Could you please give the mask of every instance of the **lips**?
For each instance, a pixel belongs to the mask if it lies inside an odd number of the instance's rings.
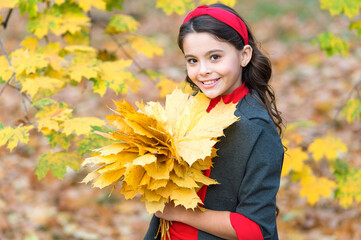
[[[214,86],[218,82],[220,78],[215,78],[217,79],[202,80],[200,80],[200,81],[205,88],[209,88]]]

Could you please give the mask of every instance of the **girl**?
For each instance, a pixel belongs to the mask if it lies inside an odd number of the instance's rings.
[[[235,115],[241,119],[225,130],[225,134],[216,145],[218,157],[214,158],[214,167],[204,173],[217,181],[221,184],[201,188],[198,194],[204,203],[206,211],[194,210],[188,210],[180,206],[175,207],[171,204],[166,205],[163,213],[158,212],[153,216],[145,239],[154,239],[157,234],[159,223],[159,217],[173,222],[169,231],[172,240],[213,239],[278,239],[276,224],[276,196],[279,186],[284,150],[280,139],[282,119],[275,103],[275,97],[271,88],[268,84],[271,76],[271,67],[269,59],[263,55],[258,48],[250,30],[237,13],[231,8],[222,4],[215,4],[208,6],[200,6],[190,13],[185,19],[180,29],[178,40],[178,45],[184,54],[186,61],[187,75],[186,79],[191,85],[204,93],[211,100],[207,112],[211,110],[222,98],[225,103],[238,103]]]

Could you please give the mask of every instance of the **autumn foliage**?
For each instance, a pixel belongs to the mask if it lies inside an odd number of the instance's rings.
[[[155,158],[146,155],[155,151],[136,142],[138,135],[131,135],[134,143],[124,143],[127,139],[115,137],[122,119],[117,111],[122,108],[130,111],[125,116],[129,124],[129,113],[134,112],[131,106],[124,102],[118,102],[116,114],[104,119],[112,110],[107,110],[100,113],[95,108],[83,113],[81,105],[59,96],[77,88],[90,101],[96,101],[113,108],[112,103],[104,103],[103,99],[136,98],[137,102],[147,97],[161,103],[139,104],[136,115],[153,122],[164,121],[163,113],[176,104],[169,104],[163,98],[177,88],[183,88],[184,68],[176,72],[172,66],[174,55],[162,56],[177,51],[168,45],[165,37],[157,37],[143,29],[153,27],[150,32],[157,32],[159,26],[141,20],[140,8],[126,9],[132,2],[113,0],[0,0],[0,107],[16,100],[17,116],[11,112],[0,113],[11,117],[0,119],[0,143],[3,165],[13,156],[27,156],[36,162],[31,162],[31,176],[35,176],[37,183],[31,181],[33,185],[47,184],[49,179],[63,179],[66,174],[91,174],[86,180],[92,180],[95,186],[104,187],[120,180],[100,176],[105,170],[121,163],[104,161],[114,154],[124,154],[131,149],[144,156],[140,160],[133,159],[149,181],[143,180],[150,186],[162,188],[163,180],[154,175],[149,165],[178,151],[170,152],[162,144],[156,145],[162,153]],[[279,199],[281,212],[279,220],[285,232],[289,229],[287,224],[292,223],[292,229],[307,229],[307,221],[297,222],[308,214],[329,208],[338,213],[347,214],[357,212],[361,202],[360,127],[361,119],[360,74],[359,70],[361,25],[360,16],[360,0],[320,0],[317,4],[300,1],[304,6],[312,5],[312,10],[300,8],[293,12],[286,1],[251,1],[245,7],[242,1],[222,0],[226,4],[237,7],[246,18],[261,11],[264,15],[248,20],[254,30],[261,29],[257,34],[270,54],[274,69],[274,84],[280,108],[288,119],[282,140],[287,149],[284,161]],[[158,11],[157,20],[174,25],[166,29],[168,34],[176,34],[178,24],[185,13],[197,5],[215,2],[211,0],[153,0],[144,2],[144,9]],[[16,47],[9,47],[9,25],[22,18],[25,31]],[[104,38],[108,39],[113,49],[94,43],[94,29]],[[93,173],[90,168],[81,169],[81,162],[85,159],[85,163],[94,163],[96,169]],[[7,175],[8,169],[0,170],[0,178],[13,180],[13,175]],[[311,16],[315,8],[324,15],[326,20]],[[295,16],[305,11],[311,11],[303,20],[295,20]],[[129,198],[145,188],[126,191]],[[10,202],[0,197],[0,211]],[[327,27],[315,29],[318,22],[327,21]],[[33,150],[36,141],[44,145],[40,150]],[[14,168],[22,169],[22,164],[30,164],[16,161]],[[202,178],[198,183],[209,184],[212,180]],[[177,170],[173,169],[169,173],[184,169],[191,171],[185,164]],[[201,170],[196,158],[190,161]],[[261,20],[272,15],[278,20]],[[0,213],[0,230],[4,219]],[[297,100],[303,102],[299,105],[291,105]],[[116,171],[127,171],[124,165]],[[265,38],[273,34],[279,39]],[[163,133],[170,132],[161,125]],[[285,17],[277,17],[277,10]],[[287,37],[292,40],[281,44]],[[115,184],[114,190],[123,186]],[[148,61],[155,64],[143,64]],[[302,32],[301,37],[295,32]],[[352,235],[355,240],[358,235]]]
[[[204,176],[202,171],[209,169],[212,165],[212,160],[216,155],[216,151],[213,147],[217,141],[217,138],[223,136],[223,129],[234,123],[237,119],[234,114],[236,108],[235,104],[228,104],[220,103],[208,114],[206,110],[210,101],[204,94],[200,93],[193,97],[176,89],[172,94],[167,95],[165,109],[159,103],[151,102],[146,104],[138,103],[139,111],[136,111],[128,102],[116,102],[117,109],[114,111],[120,115],[111,115],[107,117],[110,122],[117,130],[111,133],[99,133],[114,142],[112,144],[98,149],[96,155],[85,159],[84,165],[91,163],[97,167],[94,171],[87,175],[83,182],[94,181],[93,186],[101,188],[114,183],[122,182],[120,193],[124,194],[126,199],[133,199],[138,193],[142,196],[141,200],[145,202],[147,211],[151,213],[162,211],[166,203],[173,202],[176,206],[181,205],[188,209],[195,209],[202,202],[196,192],[204,185],[217,184],[216,180]]]

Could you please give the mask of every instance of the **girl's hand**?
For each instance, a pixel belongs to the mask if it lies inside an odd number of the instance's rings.
[[[183,223],[191,226],[202,231],[204,231],[224,239],[237,239],[237,235],[234,229],[231,224],[230,219],[230,212],[226,211],[220,211],[210,210],[202,211],[198,209],[198,208],[194,210],[185,208],[179,205],[175,207],[173,203],[167,203],[164,208],[163,213],[159,211],[155,213],[155,217],[161,218],[168,221],[174,221]]]
[[[173,203],[167,203],[164,208],[163,213],[159,211],[158,210],[155,214],[156,217],[161,218],[165,220],[171,221],[175,221],[182,222],[183,217],[186,213],[187,215],[187,210],[183,207],[179,205],[175,207]]]

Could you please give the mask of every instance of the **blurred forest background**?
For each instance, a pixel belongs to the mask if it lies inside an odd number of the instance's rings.
[[[22,42],[27,36],[39,38],[39,46],[58,41],[64,44],[88,45],[96,49],[97,59],[111,61],[121,58],[134,60],[128,70],[136,76],[129,84],[133,89],[127,92],[114,88],[102,89],[94,76],[71,76],[72,80],[61,86],[54,80],[54,86],[30,88],[21,95],[15,81],[6,83],[8,79],[0,80],[0,129],[30,126],[35,123],[35,128],[29,130],[30,138],[10,151],[5,144],[4,139],[0,139],[0,208],[0,239],[24,239],[28,240],[47,239],[143,239],[150,217],[139,199],[127,200],[115,190],[110,196],[111,188],[99,189],[80,183],[88,169],[75,171],[68,167],[64,176],[56,177],[50,171],[40,172],[39,158],[46,159],[47,153],[70,152],[79,146],[71,142],[79,135],[90,132],[78,133],[73,128],[68,135],[56,135],[64,141],[54,142],[54,137],[44,136],[56,133],[40,127],[37,112],[62,101],[73,110],[72,114],[77,117],[96,117],[105,121],[105,116],[111,114],[112,100],[126,100],[133,104],[137,101],[164,101],[164,96],[177,86],[181,87],[185,73],[185,61],[176,44],[177,33],[185,13],[166,13],[166,8],[156,7],[157,3],[165,2],[165,6],[189,1],[124,0],[119,2],[122,8],[105,11],[93,6],[86,15],[91,18],[91,25],[82,25],[91,31],[88,41],[69,40],[66,30],[59,34],[47,33],[42,20],[28,27],[29,18],[36,16],[37,12],[21,14],[18,7],[13,9],[7,25],[0,26],[0,39],[2,44],[0,73],[4,73],[7,62],[5,57],[23,47],[31,50],[33,40]],[[304,0],[297,1],[275,0],[238,0],[234,7],[247,21],[264,51],[270,57],[273,67],[272,85],[276,94],[278,106],[288,126],[284,140],[290,150],[297,148],[294,163],[286,163],[288,172],[284,172],[278,197],[279,216],[278,221],[280,239],[310,240],[361,239],[361,174],[361,136],[360,105],[350,122],[344,109],[349,99],[360,99],[361,63],[361,38],[349,29],[350,19],[344,15],[331,16],[328,10],[320,10],[320,1]],[[112,16],[119,13],[129,15],[139,22],[136,33],[141,36],[152,37],[155,41],[151,47],[153,53],[138,53],[117,27],[107,27]],[[341,49],[341,54],[327,55],[316,42],[320,33],[329,31],[343,36],[349,44],[349,50]],[[337,139],[337,148],[324,142],[318,145],[321,156],[309,147],[315,139],[327,136]],[[314,179],[303,177],[301,169],[313,169]],[[10,8],[0,8],[1,21],[5,22]],[[46,0],[47,4],[39,3],[38,12],[55,2]],[[342,198],[346,188],[352,188],[353,195]],[[73,53],[92,51],[78,46]],[[65,131],[64,122],[58,119],[59,131]],[[26,81],[21,82],[20,73],[17,77],[24,89]],[[24,4],[28,2],[28,11],[32,1],[19,1]],[[41,93],[41,90],[50,90],[52,94]],[[351,172],[357,177],[344,177]],[[77,150],[81,158],[87,155]],[[357,1],[356,14],[361,4]],[[56,76],[45,71],[46,76]],[[328,152],[337,156],[326,156]],[[90,67],[85,72],[93,71]]]

